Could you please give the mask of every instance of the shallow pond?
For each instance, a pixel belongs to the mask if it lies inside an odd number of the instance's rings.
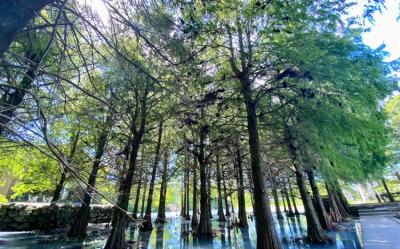
[[[205,241],[194,239],[190,233],[190,221],[185,221],[178,217],[170,217],[169,222],[164,225],[154,225],[153,232],[140,232],[137,226],[133,225],[127,228],[126,235],[128,241],[130,241],[132,248],[164,249],[165,248],[213,248],[217,249],[222,248],[255,248],[256,242],[256,234],[253,220],[249,217],[249,229],[232,228],[229,221],[225,222],[212,221],[215,238],[211,241]],[[304,243],[302,239],[306,234],[306,223],[305,218],[302,214],[299,218],[288,218],[281,222],[275,222],[275,224],[278,235],[282,240],[285,249],[299,249],[303,248],[318,249],[361,249],[362,247],[359,222],[357,220],[352,222],[342,224],[335,230],[327,233],[334,242],[326,245],[308,245]],[[109,230],[103,224],[95,227],[90,227],[88,239],[83,244],[66,239],[64,235],[60,232],[50,235],[39,234],[32,232],[0,232],[0,249],[51,249],[66,248],[73,249],[84,248],[93,249],[102,248]]]

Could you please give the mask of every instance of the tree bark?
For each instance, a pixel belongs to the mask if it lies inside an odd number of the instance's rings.
[[[295,216],[299,216],[300,214],[297,208],[296,201],[295,203],[295,198],[293,192],[292,186],[290,180],[289,176],[287,179],[290,192],[290,194],[292,201],[294,209],[294,212]]]
[[[146,100],[147,102],[147,87],[142,100],[141,107],[140,127],[138,130],[133,124],[131,130],[134,135],[131,144],[131,153],[129,159],[129,165],[128,170],[126,176],[122,179],[120,191],[117,202],[117,207],[114,208],[113,217],[112,223],[113,225],[111,232],[108,238],[104,249],[118,249],[122,248],[126,246],[125,235],[125,230],[127,218],[126,212],[128,207],[130,197],[130,193],[134,175],[136,169],[137,161],[137,157],[139,149],[145,130],[147,111]]]
[[[197,234],[199,238],[206,238],[208,239],[213,237],[212,229],[210,220],[209,209],[209,199],[207,187],[207,168],[205,154],[205,143],[208,127],[204,126],[200,129],[199,138],[199,143],[198,150],[197,159],[199,163],[200,171],[200,220],[199,225],[197,230]],[[204,117],[204,111],[202,108],[201,112],[201,116]]]
[[[275,179],[272,176],[272,184],[273,184],[272,188],[272,192],[274,200],[276,212],[277,219],[279,220],[284,219],[284,218],[281,211],[279,203],[279,200],[277,188]]]
[[[207,183],[208,199],[208,206],[209,204],[208,210],[210,219],[214,218],[213,217],[212,212],[212,207],[211,190],[211,169],[209,165],[207,165]]]
[[[242,160],[242,156],[240,151],[239,144],[236,145],[236,157],[235,161],[237,162],[235,164],[236,168],[237,178],[238,192],[237,190],[238,196],[238,215],[239,221],[238,226],[244,228],[248,228],[248,224],[246,210],[245,196],[244,187],[244,180],[243,173]],[[237,139],[237,143],[238,143],[239,139]]]
[[[160,153],[161,143],[163,131],[163,121],[160,121],[159,125],[158,134],[158,138],[156,147],[155,156],[152,169],[151,178],[149,186],[149,190],[148,195],[146,209],[144,220],[141,227],[140,228],[141,231],[150,231],[153,229],[151,216],[152,206],[154,188],[156,175],[158,166],[160,162]]]
[[[189,152],[188,154],[188,161],[186,167],[186,187],[185,192],[186,196],[185,198],[186,202],[185,207],[186,207],[185,212],[185,218],[186,220],[190,220],[190,210],[189,212],[190,206],[190,179],[189,162],[190,164],[189,156]]]
[[[249,144],[251,163],[252,175],[254,187],[253,193],[254,199],[254,212],[256,224],[257,242],[257,249],[279,249],[282,247],[276,233],[274,226],[273,219],[269,203],[269,199],[265,177],[262,170],[261,165],[260,144],[259,139],[257,118],[256,109],[256,103],[252,98],[252,94],[250,86],[250,80],[246,72],[240,76],[242,94],[245,100],[247,116],[247,127],[249,139]]]
[[[285,214],[289,212],[288,211],[286,207],[285,198],[284,192],[281,188],[281,198],[283,203],[284,209]]]
[[[390,202],[395,202],[395,200],[387,185],[387,183],[385,179],[385,178],[382,177],[381,180],[383,184],[385,190]]]
[[[137,178],[138,178],[138,182],[136,192],[134,206],[132,213],[132,218],[135,220],[139,219],[138,218],[138,208],[140,199],[140,195],[142,182],[142,174],[141,170],[138,175]]]
[[[231,215],[229,210],[229,206],[227,193],[226,186],[225,177],[223,173],[222,175],[223,186],[224,196],[225,212],[225,216],[228,217],[232,216]],[[224,172],[223,167],[222,165],[222,173]]]
[[[156,220],[157,223],[165,223],[166,221],[166,204],[167,184],[168,170],[169,156],[169,152],[166,150],[164,153],[163,169],[162,176],[162,181],[161,186],[159,203],[158,214]]]
[[[192,215],[192,219],[191,224],[192,228],[196,228],[198,225],[198,219],[197,210],[198,212],[197,203],[198,198],[197,195],[197,183],[198,185],[197,176],[197,165],[198,165],[196,157],[194,157],[193,160],[194,161],[193,164],[193,201],[192,206],[193,204]]]
[[[100,161],[102,156],[103,156],[107,141],[109,130],[111,123],[112,119],[112,115],[108,115],[106,122],[105,127],[99,136],[97,142],[96,154],[95,155],[91,173],[89,176],[88,183],[83,199],[83,201],[79,210],[76,218],[68,233],[68,237],[76,237],[80,239],[80,240],[84,240],[86,236],[86,230],[89,220],[90,206],[92,195],[95,185],[98,172],[100,165]],[[125,160],[129,159],[126,156]]]
[[[294,214],[291,204],[289,197],[288,191],[286,187],[286,182],[287,181],[283,180],[283,191],[285,195],[286,201],[286,203],[288,207],[287,217],[293,217],[294,215]]]
[[[148,180],[147,175],[143,176],[145,177],[143,182],[144,186],[142,197],[141,203],[141,207],[140,218],[144,218],[145,209],[145,205],[147,194]]]
[[[297,149],[294,143],[294,138],[292,132],[289,127],[285,126],[285,136],[284,140],[288,149],[292,165],[292,167],[295,171],[296,179],[298,187],[304,207],[307,224],[307,239],[312,243],[326,243],[328,239],[321,225],[317,216],[309,194],[305,182],[302,169],[297,163]]]
[[[217,183],[218,201],[218,221],[226,221],[224,214],[223,206],[222,193],[221,180],[220,163],[219,156],[217,153],[216,158],[216,173]]]
[[[303,176],[302,171],[296,168],[296,178],[299,189],[303,202],[303,206],[304,206],[307,223],[307,236],[308,240],[312,243],[327,243],[327,237],[324,232],[320,224],[314,208],[306,187]]]
[[[330,214],[331,218],[334,222],[339,223],[343,221],[343,217],[338,207],[334,194],[328,184],[325,184],[328,194],[330,210]]]
[[[329,230],[333,229],[333,225],[329,217],[324,205],[317,186],[314,175],[314,171],[312,169],[307,171],[306,171],[311,187],[315,201],[316,201],[317,212],[319,220],[323,228]]]

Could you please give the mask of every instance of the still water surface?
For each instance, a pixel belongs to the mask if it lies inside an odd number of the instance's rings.
[[[169,222],[163,225],[154,225],[153,232],[140,232],[137,226],[133,225],[127,228],[126,235],[127,239],[131,244],[131,248],[161,249],[178,248],[195,248],[218,249],[227,248],[248,249],[255,248],[256,242],[256,234],[253,220],[249,217],[249,229],[231,228],[230,221],[224,222],[220,222],[213,220],[212,224],[215,236],[212,241],[205,241],[194,239],[191,235],[190,221],[185,221],[178,217],[173,216],[169,218]],[[282,240],[285,249],[301,249],[305,248],[314,249],[362,249],[362,243],[360,240],[360,225],[358,221],[354,221],[340,225],[336,231],[327,232],[334,242],[326,245],[308,245],[304,243],[302,239],[306,234],[306,222],[305,218],[302,214],[300,217],[287,218],[282,222],[274,221],[278,235]],[[108,234],[109,229],[103,225],[99,225],[95,227],[90,227],[88,239],[83,244],[69,240],[60,232],[50,235],[39,234],[32,232],[0,232],[0,249],[57,249],[61,248],[70,249],[86,248],[91,249],[100,249],[104,244]]]

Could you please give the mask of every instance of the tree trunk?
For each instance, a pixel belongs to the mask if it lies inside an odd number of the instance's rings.
[[[280,220],[284,218],[281,211],[279,203],[279,199],[277,189],[276,182],[274,178],[272,176],[272,182],[273,186],[272,187],[272,192],[274,200],[276,212],[277,219]]]
[[[141,205],[141,209],[140,218],[144,218],[145,208],[145,204],[147,193],[147,188],[148,184],[147,186],[148,180],[147,175],[145,175],[144,182],[143,181],[144,185],[144,188],[142,196]]]
[[[378,202],[379,203],[383,202],[382,201],[380,196],[378,192],[377,194],[377,191],[376,191],[371,183],[367,183],[368,187],[370,190],[374,195]]]
[[[314,208],[311,199],[307,190],[302,172],[299,168],[295,166],[296,170],[296,178],[299,189],[303,202],[303,206],[304,206],[307,223],[307,236],[308,240],[312,243],[327,243],[327,237],[324,232],[320,224]]]
[[[185,173],[183,176],[183,180],[181,194],[181,210],[180,215],[181,217],[185,217],[185,213],[186,207],[185,208],[186,202],[185,197],[186,197],[185,193],[186,189],[185,184]]]
[[[138,220],[138,211],[140,199],[141,192],[141,188],[144,181],[143,176],[144,178],[143,173],[145,169],[144,156],[145,158],[145,147],[146,146],[142,145],[141,160],[140,159],[141,166],[139,167],[139,171],[137,175],[138,182],[137,185],[138,185],[136,191],[134,206],[132,213],[132,217],[134,220]]]
[[[230,196],[231,206],[231,213],[234,214],[235,214],[234,208],[232,195]]]
[[[208,210],[210,219],[212,219],[213,218],[212,213],[212,207],[211,190],[211,169],[209,165],[207,165],[207,182],[208,198],[208,204],[209,206]]]
[[[186,188],[185,192],[186,196],[185,198],[186,202],[185,207],[186,207],[185,214],[185,218],[186,220],[190,220],[190,211],[189,213],[190,205],[190,177],[189,164],[190,162],[189,157],[189,153],[188,155],[188,160],[186,168]]]
[[[339,223],[343,221],[343,217],[338,207],[334,194],[331,189],[327,184],[325,184],[328,194],[330,210],[330,214],[331,218],[334,222]]]
[[[66,172],[64,168],[58,183],[57,184],[55,190],[54,190],[52,199],[50,203],[50,209],[39,229],[47,233],[54,229],[58,227],[56,214],[58,209],[57,202],[59,200],[61,192],[65,183],[66,177]]]
[[[153,194],[154,190],[155,180],[156,175],[158,166],[160,162],[160,152],[161,144],[163,129],[163,121],[160,121],[159,126],[158,134],[158,138],[156,148],[154,161],[152,170],[148,196],[147,201],[146,210],[144,218],[144,220],[141,227],[140,228],[141,231],[150,231],[153,229],[152,224],[152,219],[151,215],[152,207]]]
[[[288,191],[286,187],[286,182],[287,181],[283,180],[283,191],[285,195],[286,199],[286,201],[288,208],[287,217],[293,217],[294,215],[294,214],[291,204],[289,197]]]
[[[239,145],[240,144],[236,144],[236,164],[235,162],[237,177],[238,192],[237,190],[238,196],[238,215],[239,221],[238,226],[244,228],[248,228],[248,224],[246,210],[245,196],[244,187],[244,180],[243,173],[242,160],[242,156],[240,150]],[[238,138],[237,143],[238,143],[239,139]]]
[[[250,80],[247,72],[242,72],[240,76],[241,87],[241,91],[245,101],[247,116],[247,124],[249,140],[248,139],[249,144],[251,163],[252,175],[254,188],[253,192],[254,200],[254,212],[256,224],[257,242],[257,249],[278,249],[282,247],[276,233],[274,226],[273,219],[270,207],[266,180],[262,170],[261,163],[260,147],[256,109],[256,103],[253,99],[250,84]]]
[[[323,228],[329,230],[333,229],[333,226],[331,221],[326,210],[319,192],[315,179],[313,170],[309,170],[306,172],[310,183],[314,198],[316,202],[317,212],[319,220]]]
[[[140,199],[140,195],[142,182],[142,170],[141,170],[138,175],[138,181],[135,198],[134,207],[132,213],[132,218],[135,220],[139,219],[138,218],[138,214],[137,216],[139,203]],[[143,166],[144,168],[144,165]]]
[[[388,187],[386,182],[385,178],[382,177],[381,180],[383,184],[385,190],[390,202],[395,202],[395,200]]]
[[[399,172],[395,172],[395,174],[398,180],[400,181],[400,173]]]
[[[2,135],[5,129],[5,125],[11,121],[15,115],[16,111],[23,101],[28,89],[29,91],[32,87],[32,83],[36,77],[36,71],[37,63],[40,63],[41,56],[34,51],[27,51],[27,60],[31,61],[31,63],[27,63],[29,67],[18,86],[21,89],[11,89],[11,93],[6,92],[1,96],[0,107],[0,135]],[[1,28],[1,21],[0,23],[0,30]]]
[[[50,203],[50,210],[48,214],[46,216],[42,224],[40,225],[39,230],[43,231],[48,232],[53,229],[58,227],[57,220],[56,216],[58,207],[57,204],[56,204],[60,197],[60,195],[66,180],[67,174],[66,168],[62,165],[61,166],[62,170],[60,178],[58,183],[56,186],[55,190],[54,190],[52,199]],[[76,133],[71,138],[71,147],[67,160],[69,163],[72,160],[76,152],[78,143],[80,136],[80,130],[78,129]]]
[[[281,190],[281,198],[283,203],[285,215],[286,214],[288,213],[287,207],[286,209],[285,197],[284,192],[285,191]]]
[[[294,138],[291,131],[289,127],[285,126],[285,142],[289,151],[292,166],[295,171],[296,179],[298,187],[303,203],[307,224],[307,237],[310,243],[326,243],[328,238],[325,233],[318,219],[308,191],[305,182],[302,170],[297,163],[297,149],[294,143]]]
[[[29,21],[33,19],[36,14],[49,3],[55,0],[34,0],[36,1],[28,0],[7,0],[0,3],[0,43],[0,59],[2,59],[5,51],[7,50],[12,42],[15,38],[17,34],[21,31],[27,26]]]
[[[294,214],[297,216],[301,215],[300,214],[297,208],[296,201],[295,203],[295,198],[293,192],[292,186],[290,180],[289,176],[287,179],[290,192],[290,194],[292,201],[294,209]]]
[[[191,224],[192,228],[196,228],[198,224],[198,219],[197,210],[198,212],[197,203],[197,198],[198,200],[197,193],[197,183],[198,185],[197,178],[197,160],[195,156],[193,159],[193,199],[192,219]]]
[[[169,152],[166,150],[164,153],[164,160],[163,165],[162,180],[160,194],[159,204],[158,213],[156,220],[157,223],[165,223],[166,221],[166,213],[165,215],[166,209],[166,204],[167,184],[168,169],[169,159]]]
[[[126,212],[128,207],[133,179],[137,164],[137,157],[139,149],[145,130],[145,125],[147,112],[146,108],[147,94],[147,89],[143,97],[142,102],[142,106],[140,122],[140,127],[138,131],[134,125],[131,130],[134,135],[133,140],[131,144],[131,153],[129,159],[129,165],[128,170],[126,176],[122,179],[121,183],[120,192],[118,196],[117,203],[117,207],[114,208],[111,233],[108,238],[104,249],[118,249],[122,248],[126,246],[125,235],[125,230],[127,218]]]
[[[225,177],[223,173],[222,177],[223,176],[222,180],[223,182],[224,199],[225,207],[225,216],[230,217],[231,215],[229,210],[229,206],[227,193],[226,186]],[[224,172],[223,167],[222,165],[222,172]]]
[[[218,201],[218,221],[226,221],[224,214],[222,197],[221,176],[220,169],[220,165],[219,156],[217,153],[216,158],[216,173],[217,183]]]
[[[100,164],[100,160],[104,153],[104,151],[107,141],[112,116],[108,115],[106,122],[105,127],[98,138],[96,152],[93,164],[91,173],[89,176],[88,183],[83,199],[83,201],[79,210],[76,218],[73,224],[68,233],[68,237],[77,237],[82,240],[84,240],[86,236],[86,230],[89,220],[90,206],[92,195],[94,189],[99,168]],[[125,160],[128,160],[127,153]]]
[[[206,238],[208,239],[213,237],[212,229],[210,220],[209,209],[209,199],[207,187],[207,168],[205,154],[205,141],[208,127],[204,126],[200,130],[198,151],[197,158],[199,163],[200,171],[200,220],[199,225],[197,230],[197,234],[199,238]],[[201,113],[202,118],[204,115],[204,111],[202,108]]]

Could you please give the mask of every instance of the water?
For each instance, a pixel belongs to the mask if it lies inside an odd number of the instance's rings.
[[[213,240],[207,241],[194,239],[191,235],[190,221],[185,221],[178,217],[170,217],[169,222],[163,225],[154,225],[152,232],[140,232],[137,226],[133,225],[128,228],[126,232],[126,238],[130,243],[132,248],[162,249],[177,248],[211,248],[216,249],[229,248],[246,249],[255,248],[256,242],[256,236],[254,222],[249,217],[249,229],[232,228],[229,221],[225,222],[220,222],[213,220],[212,224],[215,236]],[[105,242],[109,231],[103,224],[98,226],[89,228],[88,235],[88,239],[82,244],[76,241],[68,240],[61,232],[50,235],[43,235],[32,232],[0,232],[0,249],[57,249],[61,248],[70,249],[86,248],[91,249],[100,249]],[[316,249],[361,249],[360,234],[359,224],[357,220],[347,223],[341,224],[339,228],[335,231],[328,232],[328,236],[335,242],[325,245],[308,245],[304,243],[302,239],[306,234],[306,223],[304,215],[299,217],[289,218],[282,222],[276,221],[275,226],[279,236],[282,240],[285,249],[301,249],[305,248]]]

